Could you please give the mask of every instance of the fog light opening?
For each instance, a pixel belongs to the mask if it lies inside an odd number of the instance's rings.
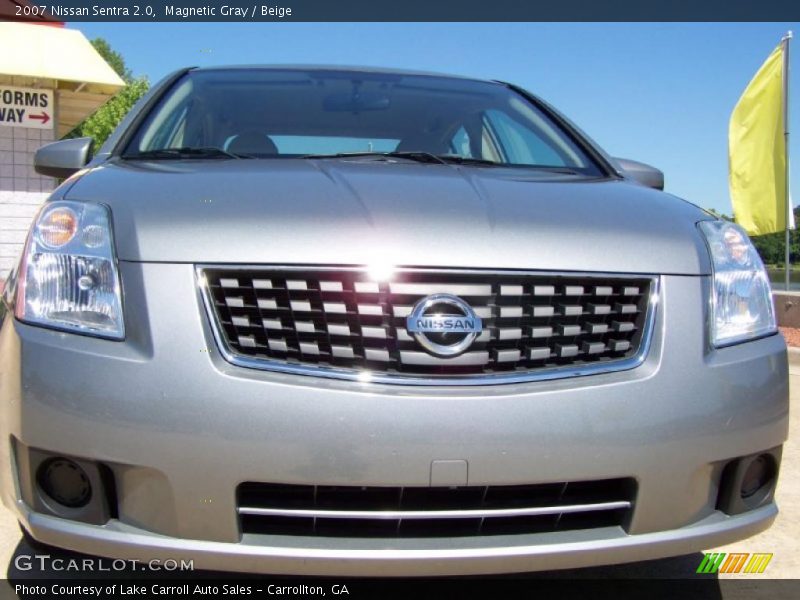
[[[37,474],[37,481],[40,488],[47,496],[59,504],[69,508],[80,508],[85,506],[90,502],[92,495],[92,487],[87,473],[75,462],[63,457],[57,457],[46,460],[39,466]]]
[[[746,470],[742,478],[740,489],[740,495],[743,500],[747,500],[753,497],[761,491],[770,487],[775,478],[776,472],[776,468],[774,458],[767,454],[761,454],[751,461]]]

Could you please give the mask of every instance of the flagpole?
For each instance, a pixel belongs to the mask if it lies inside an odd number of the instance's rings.
[[[791,220],[791,211],[789,171],[789,76],[790,72],[789,67],[789,53],[790,41],[793,35],[791,30],[783,38],[784,47],[783,68],[783,91],[784,95],[783,102],[784,121],[785,161],[785,178],[784,182],[785,188],[786,221],[785,226],[785,287],[788,292],[790,288],[790,231],[789,227]]]

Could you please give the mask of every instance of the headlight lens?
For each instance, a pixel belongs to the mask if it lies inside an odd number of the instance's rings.
[[[58,201],[45,205],[32,227],[20,267],[15,312],[17,318],[28,323],[115,339],[124,338],[124,328],[119,277],[113,248],[108,207],[98,204]]]
[[[713,266],[712,315],[712,341],[715,347],[726,346],[776,332],[776,323],[769,279],[759,255],[742,228],[732,223],[723,221],[704,221],[698,224],[708,244]]]

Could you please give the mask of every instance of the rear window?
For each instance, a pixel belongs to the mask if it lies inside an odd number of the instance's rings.
[[[125,154],[181,148],[217,148],[233,154],[262,159],[287,158],[307,155],[364,152],[423,152],[438,155],[487,160],[511,166],[564,168],[597,176],[601,173],[591,159],[560,127],[526,99],[501,84],[433,76],[347,71],[280,69],[214,69],[191,71],[177,82],[148,117],[127,148]]]
[[[400,139],[364,138],[329,136],[319,135],[315,136],[309,135],[271,135],[270,138],[275,145],[279,155],[328,154],[346,152],[391,152],[396,150]],[[239,138],[235,134],[227,139],[223,149],[227,151]]]

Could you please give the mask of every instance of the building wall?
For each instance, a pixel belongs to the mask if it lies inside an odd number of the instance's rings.
[[[38,175],[33,168],[33,155],[38,148],[54,140],[54,130],[17,127],[0,126],[0,280],[4,280],[21,253],[26,234],[32,218],[41,204],[55,187],[55,179]]]

